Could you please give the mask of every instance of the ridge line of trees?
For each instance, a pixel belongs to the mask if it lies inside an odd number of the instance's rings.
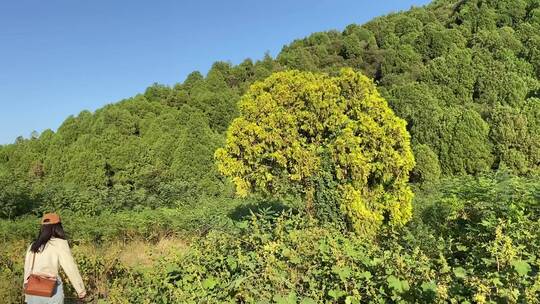
[[[233,191],[229,182],[218,174],[213,161],[213,151],[224,144],[224,133],[231,121],[238,115],[237,102],[251,84],[276,72],[291,69],[337,74],[342,67],[351,67],[374,79],[380,92],[397,115],[406,120],[416,158],[421,160],[411,174],[412,181],[424,183],[435,182],[442,176],[482,173],[504,168],[517,175],[536,175],[540,169],[540,0],[476,0],[462,1],[438,0],[429,5],[377,18],[363,25],[348,25],[343,32],[333,31],[316,33],[285,46],[275,59],[267,55],[259,61],[246,60],[237,66],[217,61],[205,76],[198,72],[191,73],[184,82],[173,86],[153,85],[142,94],[102,108],[93,113],[86,111],[68,118],[56,132],[49,130],[28,139],[19,138],[14,144],[0,146],[0,217],[6,218],[57,208],[96,213],[106,210],[168,206],[192,203],[203,197],[231,196]]]

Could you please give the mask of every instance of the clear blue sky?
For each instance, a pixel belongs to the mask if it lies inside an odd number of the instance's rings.
[[[137,94],[153,83],[172,84],[183,81],[186,75],[195,70],[206,73],[212,63],[219,60],[240,63],[244,58],[260,59],[267,51],[273,56],[294,39],[305,37],[313,32],[334,29],[342,30],[349,23],[363,23],[377,16],[426,4],[429,0],[390,0],[386,1],[358,0],[275,0],[271,1],[223,0],[174,1],[170,0],[141,1],[136,0],[1,0],[0,5],[0,144],[12,143],[19,134],[27,138],[34,129],[40,132],[48,128],[55,130],[67,116],[76,114],[85,109],[94,110],[102,106]]]

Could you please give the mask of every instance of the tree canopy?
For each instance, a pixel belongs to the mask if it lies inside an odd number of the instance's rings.
[[[342,32],[333,31],[317,33],[286,46],[276,59],[285,68],[335,73],[344,66],[352,67],[375,79],[381,92],[398,115],[407,120],[414,146],[426,145],[436,154],[444,175],[463,174],[475,174],[504,166],[518,174],[534,174],[540,171],[540,154],[536,149],[538,119],[521,113],[537,107],[540,85],[540,52],[540,3],[536,0],[500,0],[496,1],[474,0],[462,1],[438,0],[425,7],[415,7],[408,11],[377,18],[364,25],[350,25]],[[520,134],[524,140],[519,144],[512,143],[512,135],[501,130],[501,107],[515,112],[506,116],[507,125],[518,124]]]
[[[244,196],[251,192],[260,192],[274,196],[287,196],[292,192],[299,193],[306,202],[308,211],[313,207],[313,200],[317,189],[314,182],[322,169],[322,164],[327,157],[330,164],[330,173],[337,181],[340,208],[348,221],[357,231],[370,230],[381,225],[384,220],[393,225],[401,225],[410,220],[412,193],[408,185],[409,171],[415,166],[410,146],[410,138],[405,126],[405,121],[397,117],[379,94],[371,80],[351,69],[345,69],[336,77],[306,72],[292,71],[276,73],[265,80],[252,85],[239,102],[240,116],[232,122],[227,133],[226,147],[215,151],[220,172],[232,178],[240,195]]]
[[[429,166],[418,162],[415,181],[425,182],[440,176],[483,173],[503,168],[520,175],[540,174],[540,4],[538,0],[437,0],[427,6],[376,18],[363,25],[351,24],[343,30],[316,33],[285,46],[275,59],[267,55],[256,61],[248,59],[237,65],[217,61],[206,75],[194,71],[182,82],[171,86],[154,84],[143,93],[93,112],[85,111],[76,116],[68,117],[58,130],[34,133],[27,139],[20,137],[12,144],[0,146],[0,217],[10,217],[57,206],[96,212],[106,207],[111,209],[182,204],[205,196],[230,195],[228,182],[219,176],[213,163],[213,150],[223,144],[228,126],[239,115],[238,100],[254,82],[262,80],[276,72],[292,69],[338,75],[343,67],[349,67],[373,79],[382,96],[397,115],[407,121],[407,129],[416,152],[429,160]]]

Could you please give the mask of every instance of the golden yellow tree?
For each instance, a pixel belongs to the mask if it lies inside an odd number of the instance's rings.
[[[331,161],[331,173],[337,182],[341,212],[356,231],[372,231],[385,222],[391,225],[402,225],[410,219],[412,194],[408,184],[409,171],[415,166],[405,121],[396,116],[378,92],[372,80],[350,69],[343,69],[336,78],[323,74],[295,71],[276,72],[264,81],[253,84],[239,102],[240,116],[233,121],[228,129],[225,147],[217,150],[215,154],[219,172],[233,179],[238,195],[243,196],[256,192],[279,197],[294,192],[303,196],[308,210],[313,208],[314,194],[317,190],[313,182],[322,169],[323,155]]]

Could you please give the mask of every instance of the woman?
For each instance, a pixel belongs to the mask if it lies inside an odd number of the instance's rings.
[[[34,274],[56,278],[57,284],[54,293],[52,297],[44,297],[32,295],[26,295],[26,301],[28,304],[49,303],[54,304],[63,303],[64,297],[62,283],[58,274],[58,267],[61,266],[67,276],[75,289],[80,299],[83,299],[86,295],[85,287],[77,266],[73,258],[63,230],[60,218],[57,214],[53,213],[44,214],[41,224],[41,229],[37,238],[30,246],[26,254],[24,270],[24,283],[26,286],[30,273]]]

